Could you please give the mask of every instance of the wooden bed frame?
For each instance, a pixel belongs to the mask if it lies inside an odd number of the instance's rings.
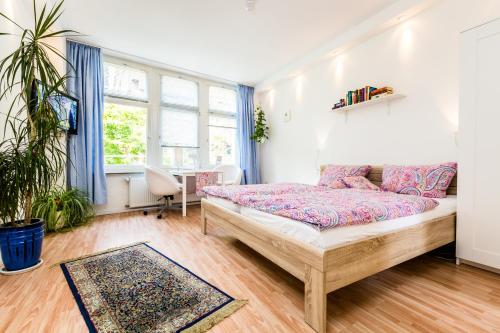
[[[201,232],[206,235],[207,221],[219,226],[229,234],[255,250],[305,283],[305,321],[316,331],[322,333],[326,331],[327,314],[326,307],[328,293],[447,244],[455,240],[455,230],[456,214],[433,219],[404,229],[340,245],[326,250],[304,243],[285,235],[265,229],[251,219],[203,199],[201,205]],[[380,185],[382,178],[382,167],[374,167],[367,178],[376,185]],[[457,184],[455,176],[447,192],[449,194],[457,194]],[[321,172],[325,169],[322,165]]]

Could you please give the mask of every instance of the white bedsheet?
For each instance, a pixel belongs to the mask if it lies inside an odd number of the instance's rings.
[[[362,225],[349,226],[330,229],[321,232],[304,223],[287,218],[270,214],[246,207],[235,204],[228,200],[209,196],[208,200],[242,215],[250,218],[256,223],[270,230],[281,233],[301,241],[323,249],[332,248],[351,241],[356,241],[376,235],[380,235],[412,226],[432,219],[446,216],[456,212],[456,196],[447,196],[446,198],[440,199],[435,199],[440,202],[437,207],[429,211],[420,214]]]
[[[240,213],[241,207],[240,205],[236,204],[229,200],[223,198],[207,195],[207,200],[208,200],[213,203],[223,207],[234,212],[239,213]]]

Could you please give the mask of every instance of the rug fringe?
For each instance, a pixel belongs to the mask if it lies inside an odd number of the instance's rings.
[[[140,241],[142,242],[138,242],[125,245],[111,248],[101,251],[90,254],[85,255],[57,262],[53,264],[49,267],[51,269],[62,264],[70,262],[77,260],[83,259],[94,256],[122,249],[135,246],[137,245],[149,243],[149,241]]]
[[[207,331],[214,326],[241,308],[249,302],[246,300],[235,300],[220,309],[209,316],[203,319],[194,325],[180,332],[184,333],[202,333]]]

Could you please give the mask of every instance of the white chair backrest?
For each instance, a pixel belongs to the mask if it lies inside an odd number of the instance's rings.
[[[175,177],[169,172],[156,167],[146,166],[145,169],[145,178],[149,189],[151,193],[162,196],[167,195],[171,195],[179,193],[181,186]]]
[[[224,183],[229,183],[233,184],[238,185],[241,183],[242,171],[238,166],[234,165],[219,165],[212,170],[216,171],[223,172],[224,176]]]

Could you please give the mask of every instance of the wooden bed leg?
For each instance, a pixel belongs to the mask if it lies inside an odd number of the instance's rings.
[[[318,333],[326,333],[326,324],[327,320],[326,313],[327,295],[326,290],[325,273],[318,270],[310,266],[306,266],[305,275],[305,321]]]
[[[206,235],[207,221],[205,215],[205,210],[202,205],[201,210],[201,231],[203,235]]]

